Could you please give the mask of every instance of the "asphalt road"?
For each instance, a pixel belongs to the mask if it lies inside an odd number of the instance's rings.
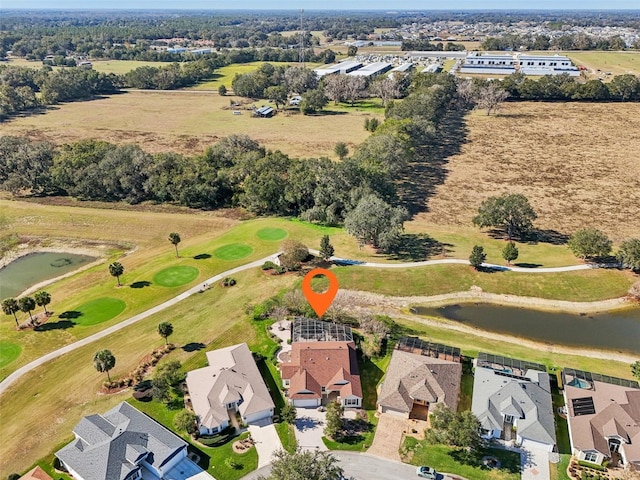
[[[340,460],[340,465],[344,471],[344,475],[348,478],[352,477],[357,480],[403,480],[408,479],[415,480],[419,480],[416,474],[416,466],[406,464],[363,453],[336,451],[332,451],[331,454]],[[261,475],[266,477],[270,472],[270,465],[255,471],[248,475],[242,478],[242,480],[257,480]],[[438,479],[442,479],[446,477],[440,475]]]

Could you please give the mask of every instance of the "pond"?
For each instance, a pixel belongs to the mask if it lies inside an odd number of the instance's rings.
[[[15,260],[0,270],[0,299],[16,296],[31,286],[46,280],[61,276],[97,259],[91,256],[56,252],[39,252],[26,255]]]
[[[633,308],[602,313],[586,314],[573,314],[561,312],[549,312],[517,307],[511,307],[486,304],[460,304],[437,308],[427,307],[413,307],[412,311],[420,315],[444,318],[480,329],[524,338],[548,344],[564,345],[570,347],[583,347],[633,353],[640,353],[640,308]]]

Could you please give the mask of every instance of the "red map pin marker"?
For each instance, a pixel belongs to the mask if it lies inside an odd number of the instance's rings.
[[[338,281],[335,275],[328,270],[320,268],[316,268],[305,275],[302,282],[302,290],[309,303],[319,317],[323,315],[329,307],[337,294],[338,288]],[[329,287],[327,291],[323,293],[316,293],[311,286],[311,282],[314,277],[319,275],[323,275],[329,279]]]

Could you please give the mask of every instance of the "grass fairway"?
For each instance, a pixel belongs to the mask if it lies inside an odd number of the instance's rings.
[[[170,92],[131,92],[84,102],[76,102],[50,107],[45,114],[26,116],[4,123],[1,130],[4,135],[19,135],[47,139],[58,144],[89,138],[104,140],[119,144],[138,143],[148,152],[171,151],[192,154],[198,154],[222,137],[240,133],[246,134],[269,149],[278,150],[293,156],[307,157],[334,156],[333,150],[336,142],[345,142],[351,152],[370,134],[362,126],[366,118],[374,117],[382,119],[382,115],[369,111],[359,111],[355,108],[328,108],[327,114],[304,116],[298,113],[282,112],[269,119],[254,118],[247,109],[240,115],[233,115],[229,105],[230,98],[206,92],[188,91]],[[257,107],[268,102],[259,100]]]
[[[214,256],[217,258],[228,261],[237,260],[245,258],[250,255],[253,251],[252,247],[246,244],[240,243],[235,243],[220,247],[213,252]]]
[[[56,359],[26,375],[0,397],[0,428],[3,438],[12,438],[11,442],[0,442],[0,479],[15,471],[22,471],[39,459],[47,456],[54,447],[70,437],[73,428],[82,416],[105,411],[121,401],[130,398],[131,390],[112,395],[101,395],[99,389],[106,377],[94,369],[92,358],[96,351],[107,348],[116,356],[116,365],[110,373],[112,378],[116,379],[129,373],[153,349],[165,343],[157,333],[157,325],[165,320],[173,324],[174,331],[169,340],[178,346],[166,359],[185,361],[195,355],[204,357],[204,350],[194,353],[190,345],[202,343],[210,349],[247,341],[249,345],[255,344],[256,332],[245,318],[244,309],[246,304],[259,302],[294,284],[297,278],[289,276],[266,277],[258,268],[234,275],[240,285],[250,285],[250,288],[223,288],[216,286],[202,294],[192,296],[171,308],[120,331],[96,343],[88,345]],[[37,415],[27,414],[37,410]],[[36,428],[39,435],[32,435]],[[50,421],[42,422],[47,417]]]
[[[20,356],[22,349],[18,344],[13,343],[4,341],[0,341],[0,368],[4,367],[12,362]]]
[[[635,206],[640,195],[640,162],[628,152],[640,151],[640,103],[569,103],[519,102],[505,104],[500,114],[488,116],[483,111],[473,111],[465,117],[466,140],[459,153],[447,158],[445,181],[436,186],[433,193],[425,192],[425,212],[414,218],[407,227],[429,232],[429,224],[469,226],[481,202],[490,196],[505,193],[521,193],[527,196],[538,215],[534,226],[568,235],[582,227],[598,227],[618,242],[637,235],[640,230],[640,217]]]
[[[197,268],[189,266],[174,266],[162,270],[153,276],[153,283],[159,285],[166,287],[175,287],[185,285],[191,282],[200,275]]]
[[[286,230],[279,228],[264,228],[256,232],[257,237],[262,240],[271,241],[278,241],[282,240],[288,236],[288,232]]]
[[[126,303],[119,299],[105,297],[90,301],[72,310],[63,312],[58,317],[62,319],[71,319],[75,324],[85,326],[95,325],[111,319],[117,316],[124,311],[126,307]],[[44,324],[45,329],[47,324]]]

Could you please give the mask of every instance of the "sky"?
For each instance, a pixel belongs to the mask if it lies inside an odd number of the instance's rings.
[[[387,11],[408,10],[441,10],[480,9],[484,10],[501,9],[549,9],[553,10],[572,9],[589,10],[640,9],[639,0],[513,0],[509,1],[501,0],[355,0],[237,0],[230,1],[212,0],[0,0],[0,8],[15,9],[132,9],[221,9],[286,10],[303,8],[313,10],[383,10]]]

